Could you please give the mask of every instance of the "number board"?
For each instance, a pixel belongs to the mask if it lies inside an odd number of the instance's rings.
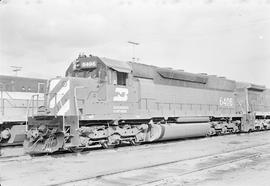
[[[90,61],[86,62],[81,62],[81,66],[80,64],[81,69],[85,69],[96,68],[97,66],[97,65],[96,61]]]
[[[77,61],[73,63],[73,70],[82,70],[95,69],[97,66],[97,62],[95,61],[86,61],[80,62],[82,61]]]

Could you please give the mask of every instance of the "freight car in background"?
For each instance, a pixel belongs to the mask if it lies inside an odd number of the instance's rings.
[[[27,116],[27,112],[30,107],[33,111],[37,109],[37,105],[34,105],[33,101],[31,101],[33,95],[38,96],[40,101],[38,103],[39,104],[43,103],[44,98],[44,94],[46,86],[47,80],[42,79],[21,77],[13,76],[0,75],[0,89],[1,93],[0,98],[0,146],[19,144],[22,144],[25,136]]]
[[[238,82],[213,75],[189,73],[181,70],[174,70],[170,68],[165,68],[130,62],[126,62],[93,56],[80,55],[69,67],[66,72],[66,77],[51,79],[46,93],[45,104],[39,114],[28,117],[28,130],[24,145],[26,152],[33,153],[53,152],[65,149],[76,150],[99,144],[106,148],[125,143],[136,145],[142,142],[147,142],[183,138],[243,132],[269,129],[270,97],[269,90],[262,86]]]

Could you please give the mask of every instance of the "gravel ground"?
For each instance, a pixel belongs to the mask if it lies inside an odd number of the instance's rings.
[[[161,186],[163,185],[180,186],[229,186],[227,185],[234,186],[270,186],[270,180],[269,176],[270,172],[270,154],[269,156],[270,151],[269,152],[264,155],[264,154],[247,159],[227,165],[221,166],[208,170],[203,171],[189,175],[180,177],[175,176],[175,177],[169,180],[164,180],[159,183],[152,184],[150,185]]]
[[[65,186],[70,186],[77,185],[75,186],[93,185],[97,186],[108,185],[114,186],[125,185],[144,185],[153,186],[176,185],[229,185],[233,184],[238,185],[254,185],[258,183],[261,185],[270,185],[267,179],[261,180],[262,175],[258,172],[259,177],[254,177],[254,172],[246,171],[243,177],[239,177],[238,171],[245,171],[244,169],[251,170],[255,170],[254,166],[258,166],[258,164],[262,163],[270,157],[270,144],[267,145],[263,145],[255,148],[254,147],[210,156],[171,163],[142,169],[134,170],[126,172],[103,176],[96,178],[65,184]],[[251,178],[248,182],[244,179],[247,175]],[[229,179],[225,178],[228,174],[230,174]],[[270,172],[265,171],[266,175]],[[263,169],[257,169],[260,171]]]
[[[251,146],[262,145],[270,142],[270,131],[265,132],[260,132],[249,134],[231,135],[216,137],[180,141],[163,144],[148,145],[130,148],[128,147],[109,150],[90,151],[89,153],[60,155],[56,156],[31,157],[24,159],[6,159],[0,162],[0,182],[2,186],[11,185],[52,185],[56,184],[79,185],[88,185],[89,179],[102,176],[100,175],[115,173],[115,172],[133,170],[165,163],[181,161],[181,163],[188,163],[184,160],[206,156],[210,156],[202,162],[190,162],[193,167],[204,166],[211,162],[211,157],[218,156],[219,153],[238,151]],[[177,176],[187,169],[187,164],[178,165],[178,168],[173,171],[163,167],[163,176],[161,182],[151,183],[155,185],[237,185],[270,185],[267,178],[270,172],[270,159],[267,153],[269,148],[259,149],[244,153],[261,153],[258,157],[256,156],[242,161],[238,161],[233,164],[221,166],[211,169],[184,176]],[[136,178],[131,184],[143,183],[143,179],[139,177],[135,177]],[[155,178],[155,171],[154,173],[143,176]],[[120,185],[116,176],[114,185]],[[131,172],[127,172],[126,176],[130,177]]]

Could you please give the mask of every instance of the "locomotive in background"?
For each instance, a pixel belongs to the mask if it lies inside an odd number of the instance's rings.
[[[23,146],[27,153],[38,153],[59,151],[63,149],[76,150],[99,144],[106,148],[125,143],[136,145],[142,142],[148,142],[192,137],[254,131],[255,130],[266,130],[270,128],[270,91],[263,86],[246,83],[242,83],[213,75],[188,73],[181,70],[175,70],[131,62],[126,62],[93,56],[80,55],[69,67],[64,78],[55,78],[50,80],[46,91],[44,107],[38,113],[28,117],[27,135]]]
[[[43,94],[45,93],[46,85],[47,81],[42,79],[11,76],[0,75],[0,89],[1,93],[0,98],[0,146],[22,144],[24,140],[26,128],[27,114],[28,109],[33,107],[33,111],[37,110],[37,105],[34,105],[34,102],[30,100],[34,97],[32,96],[39,97],[39,104],[44,103],[44,98]]]

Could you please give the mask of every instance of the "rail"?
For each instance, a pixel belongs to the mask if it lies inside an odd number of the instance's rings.
[[[15,111],[16,113],[16,109],[27,109],[28,107],[29,101],[31,100],[27,99],[14,99],[11,101],[5,98],[2,98],[1,103],[1,112],[2,116],[9,115],[7,114],[11,114],[12,110],[14,112],[12,113],[13,115]]]
[[[44,101],[43,99],[40,99],[40,95],[38,94],[33,94],[31,98],[29,102],[28,100],[27,111],[27,117],[35,115],[35,113],[37,113],[39,106],[41,106],[40,102],[41,103],[45,102]]]
[[[208,109],[208,111],[213,110],[222,110],[226,109],[228,110],[232,110],[235,108],[226,107],[222,107],[216,104],[201,104],[178,102],[157,102],[155,101],[149,102],[149,100],[155,100],[153,99],[145,98],[141,98],[137,103],[141,104],[140,105],[140,108],[142,108],[142,101],[145,100],[145,109],[148,110],[149,104],[153,103],[152,104],[156,105],[157,110],[163,109],[161,108],[166,105],[167,105],[169,110],[175,109],[176,107],[180,110],[191,110],[196,108],[200,108],[199,109],[199,110],[203,110],[203,108],[207,107]],[[189,108],[190,109],[185,109],[185,108]]]
[[[4,92],[10,99],[10,100],[14,100],[13,99],[10,94],[6,91],[3,90],[1,86],[1,112],[3,117],[5,114],[5,102],[8,102],[11,106],[16,107],[16,105],[15,105],[10,102],[9,99],[4,98]]]
[[[270,106],[266,105],[254,105],[250,104],[250,110],[253,111],[270,111]]]

